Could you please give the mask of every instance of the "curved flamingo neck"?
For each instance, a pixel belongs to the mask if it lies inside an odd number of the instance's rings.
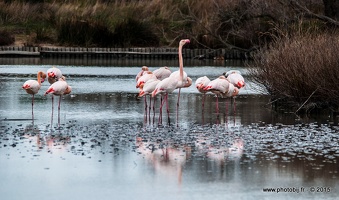
[[[40,70],[37,74],[37,80],[39,84],[40,86],[41,84],[41,77],[43,76],[43,72],[41,71]]]

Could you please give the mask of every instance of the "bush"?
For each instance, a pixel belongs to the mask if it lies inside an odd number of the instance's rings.
[[[323,34],[311,35],[311,34],[304,36],[299,35],[278,40],[273,43],[267,48],[259,51],[254,60],[254,64],[251,65],[251,74],[256,82],[263,85],[272,96],[273,100],[286,101],[293,101],[299,107],[307,104],[315,106],[326,107],[335,105],[337,107],[339,104],[339,58],[338,54],[339,50],[339,40],[338,35],[334,34],[322,33]]]
[[[4,31],[0,31],[0,45],[3,46],[7,45],[11,45],[15,42],[15,38],[8,32],[6,30]]]

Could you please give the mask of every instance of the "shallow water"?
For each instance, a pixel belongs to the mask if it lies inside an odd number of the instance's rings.
[[[145,116],[144,99],[137,99],[134,78],[140,67],[136,66],[126,67],[117,65],[107,66],[83,66],[57,65],[67,76],[67,81],[73,87],[72,95],[65,96],[61,101],[60,125],[58,124],[57,103],[59,97],[55,97],[53,121],[51,114],[51,97],[42,95],[49,85],[45,82],[35,100],[34,111],[34,123],[31,115],[31,98],[21,89],[22,83],[39,70],[47,70],[51,65],[26,65],[1,65],[0,89],[0,194],[5,199],[33,199],[44,197],[51,199],[202,199],[210,198],[217,199],[289,199],[293,198],[306,199],[315,198],[332,199],[338,196],[338,159],[339,155],[338,134],[338,118],[331,116],[321,115],[301,118],[290,112],[278,113],[271,109],[269,97],[258,93],[259,86],[249,83],[236,99],[236,111],[230,99],[219,99],[219,114],[215,113],[215,98],[211,95],[207,95],[204,111],[202,111],[202,97],[193,86],[182,90],[178,120],[176,116],[177,91],[169,96],[170,121],[164,108],[162,122],[159,126],[159,98],[157,102],[155,112]],[[238,66],[192,66],[184,68],[193,80],[202,75],[216,77],[227,69],[239,68],[246,76],[246,69]],[[271,187],[276,192],[263,192]]]

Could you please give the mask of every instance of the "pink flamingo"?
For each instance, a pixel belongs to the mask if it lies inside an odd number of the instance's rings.
[[[149,68],[147,66],[143,66],[141,69],[140,73],[139,71],[138,74],[136,76],[136,81],[138,81],[138,80],[145,72],[149,71]]]
[[[218,78],[211,81],[210,82],[204,89],[206,91],[210,91],[215,94],[216,94],[216,108],[217,114],[219,114],[218,99],[219,96],[224,97],[232,96],[236,96],[238,94],[239,90],[232,85],[224,76],[219,76]]]
[[[169,112],[168,97],[168,93],[170,93],[174,91],[176,89],[177,85],[177,81],[174,76],[173,78],[171,76],[164,79],[157,84],[153,92],[152,93],[152,97],[154,97],[158,94],[163,94],[165,95],[165,99],[161,102],[160,109],[159,119],[159,123],[161,123],[162,115],[162,107],[165,101],[167,106],[168,121],[169,119]]]
[[[61,79],[63,75],[62,74],[61,70],[53,66],[53,67],[48,69],[47,72],[48,81],[51,85],[56,82],[60,79]],[[52,94],[52,110],[51,119],[51,123],[53,123],[53,119],[54,105],[54,97]]]
[[[146,72],[140,77],[138,79],[136,86],[136,88],[138,88],[142,89],[144,85],[148,80],[156,78],[154,79],[157,79],[156,75],[153,72],[149,71],[148,71]]]
[[[203,93],[202,106],[202,110],[204,113],[204,104],[206,93],[207,91],[203,89],[210,83],[210,79],[206,76],[202,76],[204,77],[200,77],[196,80],[195,85],[197,89],[200,93]]]
[[[162,80],[170,76],[172,72],[171,71],[167,66],[163,67],[157,69],[153,71],[153,74],[156,75],[157,79]]]
[[[235,86],[240,89],[241,88],[245,86],[245,82],[243,77],[240,72],[241,71],[235,70],[231,70],[229,71],[224,73],[224,75],[230,83],[231,83]]]
[[[179,106],[180,94],[181,88],[185,87],[189,87],[192,82],[189,85],[189,80],[191,80],[192,79],[188,79],[186,72],[184,72],[183,67],[183,62],[182,49],[185,44],[190,43],[190,40],[188,39],[184,39],[179,42],[178,54],[179,60],[179,70],[172,73],[170,76],[175,78],[177,82],[177,84],[176,88],[179,88],[177,104],[177,122],[178,120],[178,112]]]
[[[146,102],[146,97],[145,95],[150,95],[150,102],[149,111],[151,111],[151,93],[155,90],[156,86],[156,85],[161,81],[156,78],[151,78],[153,79],[148,80],[144,85],[142,89],[141,88],[138,97],[140,97],[145,96],[145,100]],[[153,104],[153,114],[154,112],[153,118],[153,122],[154,124],[155,108],[155,99],[154,97]],[[150,118],[150,114],[149,112],[149,116]],[[147,113],[147,110],[146,111]],[[147,115],[146,116],[147,118]]]
[[[61,96],[59,97],[58,110],[58,123],[60,126],[60,106],[62,95],[65,95],[71,93],[72,89],[66,82],[64,77],[61,78],[50,86],[45,93],[45,95],[50,94],[56,95],[57,96]]]
[[[32,95],[32,119],[34,123],[34,114],[33,110],[34,104],[34,95],[37,94],[41,87],[41,83],[43,83],[46,77],[46,74],[44,72],[40,71],[37,74],[37,80],[28,80],[23,84],[22,88],[26,90],[27,93]]]

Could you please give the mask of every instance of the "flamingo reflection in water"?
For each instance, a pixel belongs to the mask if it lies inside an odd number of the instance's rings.
[[[148,162],[150,163],[155,172],[168,177],[169,178],[177,177],[178,184],[181,185],[182,181],[183,167],[188,159],[191,157],[191,151],[190,147],[182,146],[174,146],[170,144],[165,147],[161,147],[161,144],[154,142],[144,142],[142,138],[137,138],[138,153]]]
[[[211,141],[208,139],[203,138],[205,137],[199,137],[201,138],[196,141],[196,147],[198,151],[199,152],[212,160],[220,162],[223,162],[229,160],[237,161],[238,160],[242,157],[244,149],[244,142],[242,138],[235,138],[230,141],[230,145],[229,146],[217,145],[213,145]]]
[[[36,144],[36,147],[39,151],[43,149],[46,149],[48,153],[50,153],[56,155],[62,155],[66,150],[67,152],[68,144],[70,144],[71,138],[70,136],[65,136],[61,134],[45,134],[40,131],[37,127],[33,129],[32,125],[27,125],[24,130],[25,132],[26,133],[22,136],[28,139],[29,143]]]

